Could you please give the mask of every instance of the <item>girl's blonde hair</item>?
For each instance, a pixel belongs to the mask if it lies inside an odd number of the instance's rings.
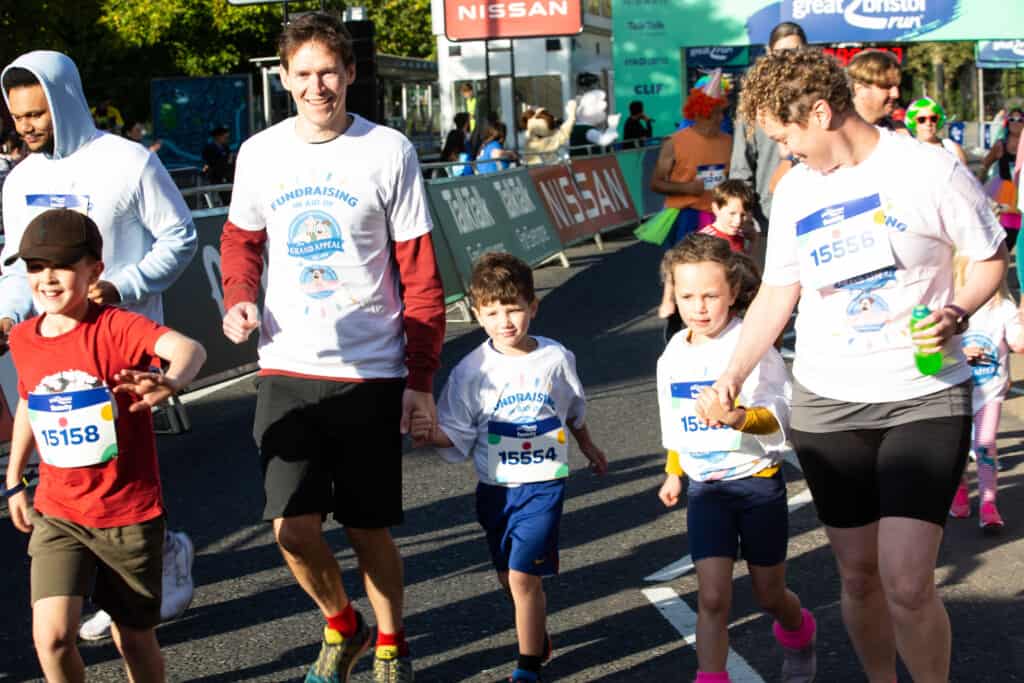
[[[967,278],[967,272],[971,262],[969,258],[961,252],[954,253],[953,266],[954,286],[957,291],[965,285]],[[991,303],[998,304],[1005,300],[1015,304],[1013,296],[1009,288],[1006,278],[1001,281],[1000,286],[992,297],[985,305]]]

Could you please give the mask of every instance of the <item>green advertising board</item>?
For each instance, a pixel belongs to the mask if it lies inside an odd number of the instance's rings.
[[[683,48],[697,46],[764,45],[772,28],[782,21],[794,21],[803,27],[811,43],[1011,40],[1019,38],[1024,24],[1024,2],[1017,0],[612,0],[616,111],[627,112],[629,101],[643,101],[646,114],[655,120],[654,133],[659,136],[674,132],[685,96]]]
[[[561,244],[526,169],[520,168],[492,174],[434,180],[427,183],[427,191],[433,214],[436,218],[435,229],[440,228],[447,243],[455,266],[463,283],[468,283],[474,262],[480,255],[489,251],[509,252],[534,266],[562,250]]]

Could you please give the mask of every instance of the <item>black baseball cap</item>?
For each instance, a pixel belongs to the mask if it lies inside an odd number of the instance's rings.
[[[98,260],[102,260],[102,238],[95,222],[84,214],[68,209],[50,209],[36,216],[27,226],[22,236],[18,251],[4,261],[4,265],[10,265],[20,258],[25,260],[36,259],[49,261],[56,264],[69,265],[75,263],[85,255],[92,255]]]

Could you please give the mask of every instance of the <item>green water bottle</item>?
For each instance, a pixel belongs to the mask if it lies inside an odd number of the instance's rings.
[[[941,370],[943,357],[941,349],[937,348],[933,351],[929,352],[925,352],[919,348],[915,344],[914,351],[915,362],[919,371],[924,375],[935,375]],[[918,330],[917,326],[920,321],[928,317],[931,313],[930,309],[924,305],[918,305],[913,308],[910,320],[910,329],[912,334]]]

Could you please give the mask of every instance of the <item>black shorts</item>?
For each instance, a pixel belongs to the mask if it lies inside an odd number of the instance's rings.
[[[916,421],[887,428],[815,433],[791,430],[792,440],[822,523],[835,528],[854,528],[868,525],[884,517],[908,517],[943,526],[964,468],[970,443],[971,421],[970,416],[953,416]]]
[[[688,486],[687,519],[687,530],[691,557],[694,562],[711,557],[726,557],[735,560],[741,548],[744,561],[751,565],[769,567],[785,562],[788,542],[788,512],[785,481],[780,469],[773,477],[747,477],[735,480],[700,482],[691,479]]]
[[[257,400],[254,435],[261,457],[266,502],[263,515],[265,520],[316,513],[323,515],[332,514],[339,523],[352,528],[378,529],[400,524],[403,520],[402,495],[402,438],[399,430],[404,383],[403,379],[357,383],[269,375],[257,378]]]

